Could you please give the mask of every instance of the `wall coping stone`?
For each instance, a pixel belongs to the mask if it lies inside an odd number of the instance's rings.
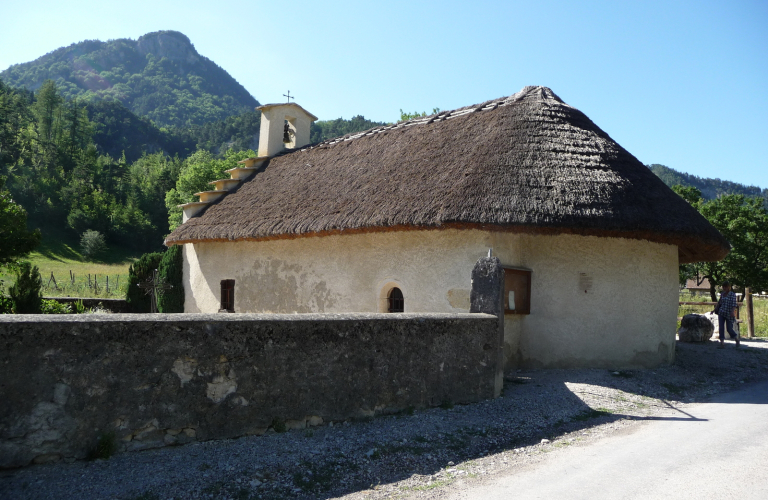
[[[136,322],[197,322],[201,323],[218,322],[267,322],[271,321],[290,322],[310,321],[314,322],[331,321],[409,321],[416,319],[496,319],[494,315],[482,313],[319,313],[275,314],[251,313],[180,313],[172,314],[156,313],[152,314],[140,313],[119,313],[115,314],[16,314],[0,315],[0,323],[113,323]]]

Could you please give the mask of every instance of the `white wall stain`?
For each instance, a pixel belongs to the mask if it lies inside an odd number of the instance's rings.
[[[176,359],[171,370],[174,373],[178,376],[182,387],[191,380],[193,379],[197,365],[197,360],[192,358],[185,357]]]
[[[217,370],[218,374],[213,377],[212,382],[207,383],[206,396],[213,402],[218,403],[224,400],[227,396],[236,392],[237,388],[237,378],[234,370],[230,367],[226,357],[222,355],[219,358],[219,362],[217,365]]]

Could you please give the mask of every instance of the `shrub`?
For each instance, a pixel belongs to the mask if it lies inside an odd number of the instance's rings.
[[[105,460],[110,458],[117,450],[117,446],[116,437],[114,432],[107,432],[99,436],[95,445],[89,452],[88,458],[92,460],[101,459]]]
[[[166,283],[172,285],[172,289],[167,291],[158,297],[158,311],[164,313],[184,313],[184,290],[182,279],[183,258],[181,245],[173,245],[165,252],[159,265],[158,272],[160,278],[164,279]]]
[[[13,309],[13,302],[11,298],[5,295],[5,287],[4,280],[0,280],[0,314],[8,314],[12,313]]]
[[[285,420],[275,417],[271,423],[271,427],[278,433],[283,433],[287,432],[287,427],[285,421]]]
[[[73,303],[73,312],[76,314],[85,314],[87,311],[82,300],[82,299],[78,300]]]
[[[55,300],[49,299],[43,299],[41,305],[41,310],[42,314],[68,314],[72,312],[70,306],[61,303]]]
[[[137,287],[140,283],[144,282],[153,275],[153,271],[158,268],[163,255],[159,251],[142,255],[129,269],[128,283],[126,293],[126,299],[133,313],[149,313],[151,310],[150,296],[146,294],[144,289]]]
[[[88,229],[83,233],[80,242],[82,255],[87,259],[91,260],[107,248],[105,237],[97,231]]]
[[[21,263],[15,268],[14,272],[16,276],[16,283],[9,288],[9,294],[14,306],[14,312],[18,314],[39,314],[41,311],[42,293],[41,295],[42,280],[37,266],[33,266],[27,261]]]

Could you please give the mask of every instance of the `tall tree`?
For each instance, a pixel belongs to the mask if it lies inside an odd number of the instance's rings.
[[[229,178],[225,171],[238,166],[238,162],[257,155],[253,150],[237,151],[229,149],[223,159],[217,159],[207,151],[198,151],[185,160],[181,170],[175,187],[166,194],[165,201],[168,212],[169,229],[172,231],[182,223],[182,211],[178,205],[196,201],[194,193],[210,189],[209,182],[220,179]]]
[[[731,252],[721,261],[723,274],[742,290],[748,287],[755,289],[768,289],[768,215],[762,198],[747,198],[742,195],[724,195],[701,205],[700,211],[728,240],[733,247]],[[710,282],[713,286],[710,295],[714,296],[714,283]]]
[[[723,260],[716,262],[705,262],[683,265],[680,270],[681,280],[688,277],[705,278],[709,280],[711,300],[716,301],[715,285],[727,279],[739,288],[768,289],[768,214],[763,199],[759,197],[749,198],[742,195],[723,195],[709,201],[704,201],[698,188],[676,185],[673,189],[700,212],[708,221],[722,233],[732,246],[732,250]]]
[[[32,251],[40,243],[41,235],[39,229],[32,231],[27,230],[27,212],[12,200],[10,192],[4,189],[5,178],[0,176],[0,267],[15,263],[20,258]]]
[[[18,161],[24,152],[30,150],[28,137],[25,131],[32,121],[32,116],[29,104],[31,93],[10,88],[0,80],[0,175],[7,175],[12,174]]]
[[[55,142],[58,137],[59,127],[59,120],[61,112],[60,106],[63,101],[53,80],[48,79],[44,82],[37,93],[33,110],[37,120],[38,135],[41,141],[45,144],[49,144]]]

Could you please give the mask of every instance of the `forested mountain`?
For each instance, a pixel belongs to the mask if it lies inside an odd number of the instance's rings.
[[[241,151],[249,149],[258,150],[258,136],[260,128],[261,111],[249,111],[238,115],[228,117],[223,120],[188,127],[171,131],[179,137],[187,141],[193,141],[198,149],[202,149],[215,154],[223,154],[229,150]]]
[[[94,128],[93,140],[100,154],[107,154],[116,159],[124,154],[128,162],[136,161],[145,153],[150,154],[160,152],[172,157],[177,156],[184,158],[201,149],[216,154],[221,154],[231,149],[238,151],[249,149],[257,149],[261,112],[251,111],[228,117],[223,120],[185,127],[165,127],[159,128],[148,119],[136,115],[116,101],[97,101],[85,105]]]
[[[90,102],[85,107],[94,130],[93,139],[99,153],[105,155],[109,155],[113,158],[120,158],[124,153],[126,161],[131,162],[138,160],[142,155],[147,154],[162,152],[170,156],[186,157],[197,149],[195,140],[191,136],[179,134],[175,128],[166,128],[160,129],[147,118],[137,116],[125,107],[119,101],[109,100]]]
[[[167,157],[163,154],[146,155],[131,164],[122,158],[100,155],[93,141],[94,125],[89,119],[87,109],[75,101],[65,101],[52,81],[47,81],[34,95],[26,90],[9,88],[0,79],[0,175],[7,179],[6,185],[15,200],[27,210],[31,227],[58,229],[68,227],[73,238],[77,238],[87,230],[95,230],[107,236],[110,242],[139,250],[159,248],[163,235],[167,233],[167,212],[165,206],[165,193],[173,187],[184,165],[182,160]]]
[[[227,150],[241,151],[249,149],[257,150],[261,111],[250,111],[213,122],[185,127],[165,127],[159,128],[146,118],[139,117],[116,101],[99,101],[85,105],[90,119],[93,123],[95,131],[93,138],[99,152],[117,158],[124,153],[127,161],[133,162],[146,153],[163,152],[170,156],[186,157],[198,150],[204,150],[216,155],[223,155]],[[373,122],[359,115],[347,120],[341,118],[313,123],[311,127],[311,142],[316,143],[379,126],[385,125],[385,122]]]
[[[171,127],[159,128],[147,119],[137,116],[116,101],[97,101],[86,104],[75,99],[67,100],[52,80],[47,80],[36,92],[10,87],[0,80],[0,176],[5,178],[14,200],[28,210],[30,226],[60,232],[60,228],[68,228],[70,238],[75,241],[89,229],[106,235],[108,243],[133,248],[138,251],[158,249],[171,226],[180,223],[178,204],[193,201],[195,192],[209,189],[208,182],[226,176],[225,171],[236,166],[237,162],[255,154],[260,113],[252,111],[214,122],[181,128]],[[315,140],[331,138],[338,134],[360,131],[376,124],[359,116],[352,119],[320,123],[315,130]]]
[[[106,42],[90,40],[57,49],[31,62],[11,66],[0,74],[0,78],[8,85],[35,91],[48,79],[54,80],[64,99],[78,98],[90,103],[101,100],[118,100],[135,114],[152,120],[156,125],[184,127],[202,124],[253,111],[259,103],[228,73],[206,57],[199,55],[187,36],[175,31],[160,31],[143,35],[138,40],[118,39]]]
[[[208,182],[221,177],[240,160],[256,154],[261,113],[254,110],[259,103],[221,68],[197,53],[187,37],[177,32],[155,32],[133,40],[88,41],[61,48],[30,63],[13,66],[0,74],[0,172],[15,201],[28,210],[30,227],[40,227],[44,234],[54,232],[75,242],[88,230],[101,232],[111,245],[125,246],[140,251],[159,249],[169,229],[180,222],[179,204],[195,200],[194,193],[210,188]],[[357,116],[349,120],[339,119],[313,123],[310,141],[317,142],[383,125]]]
[[[703,197],[709,200],[714,199],[723,194],[741,194],[750,197],[761,196],[768,200],[768,189],[761,189],[756,186],[747,186],[743,184],[722,180],[718,178],[703,178],[693,175],[677,171],[671,168],[658,164],[653,164],[648,166],[653,173],[657,175],[667,186],[681,185],[695,187],[701,191]]]
[[[365,119],[361,114],[348,120],[341,118],[331,120],[319,121],[312,123],[310,133],[310,142],[316,143],[342,136],[348,134],[362,131],[387,124],[384,122],[376,122]]]

